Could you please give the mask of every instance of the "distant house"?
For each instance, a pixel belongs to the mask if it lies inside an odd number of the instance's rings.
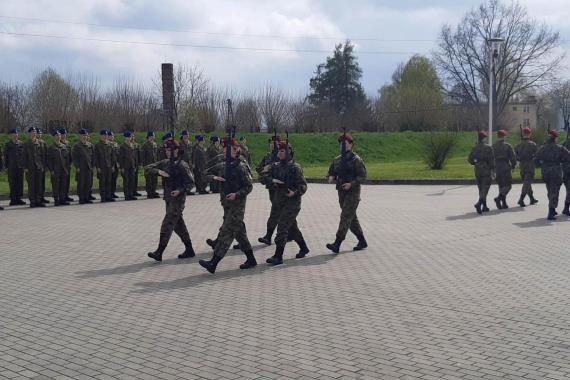
[[[528,127],[535,129],[538,123],[538,106],[536,96],[529,96],[523,99],[516,99],[506,105],[504,110],[500,117],[499,123],[498,124],[504,128],[510,130],[518,129],[519,126]]]

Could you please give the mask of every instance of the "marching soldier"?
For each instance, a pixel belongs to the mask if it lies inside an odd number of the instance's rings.
[[[279,141],[279,150],[277,155],[278,161],[272,164],[267,175],[267,181],[274,184],[276,188],[273,198],[272,209],[279,210],[277,221],[277,234],[275,238],[276,249],[274,255],[265,261],[271,265],[279,265],[283,263],[283,255],[285,247],[289,237],[299,245],[300,249],[295,258],[303,258],[310,252],[301,232],[298,227],[296,219],[301,209],[301,198],[307,189],[307,183],[304,177],[302,169],[299,164],[295,163],[293,159],[293,154],[291,145],[286,141]]]
[[[23,194],[24,166],[24,145],[18,138],[18,129],[10,129],[10,138],[5,145],[4,154],[4,164],[7,169],[8,179],[10,191],[10,205],[25,205],[26,202],[22,200]]]
[[[67,178],[69,175],[69,168],[68,163],[71,161],[69,157],[70,153],[66,145],[61,142],[61,135],[59,130],[55,130],[52,132],[53,140],[52,144],[48,147],[47,160],[47,166],[49,169],[51,176],[52,190],[54,198],[54,206],[63,206],[71,204],[66,199],[66,195]]]
[[[541,167],[542,178],[546,185],[549,202],[549,210],[547,219],[552,220],[556,219],[559,194],[560,187],[562,183],[562,164],[570,163],[570,152],[565,148],[556,143],[556,138],[560,135],[555,129],[549,132],[549,138],[545,144],[538,149],[535,158],[535,162],[538,167]]]
[[[201,135],[196,135],[195,138],[196,142],[195,146],[193,150],[193,155],[192,159],[193,163],[194,173],[196,184],[196,189],[199,194],[207,194],[208,192],[206,189],[207,182],[205,179],[205,172],[207,164],[207,158],[206,151],[204,147],[204,137]]]
[[[241,155],[247,163],[249,165],[251,165],[251,154],[247,146],[247,139],[245,136],[241,136],[239,140],[239,142],[241,150]]]
[[[199,264],[214,275],[218,264],[224,257],[234,239],[237,240],[242,250],[246,256],[246,261],[240,265],[240,269],[246,269],[251,268],[257,265],[250,242],[247,236],[246,228],[243,220],[244,218],[247,196],[253,189],[251,172],[247,164],[240,159],[240,147],[236,140],[227,137],[224,142],[231,147],[231,159],[229,163],[225,161],[220,165],[223,176],[215,175],[209,175],[210,179],[221,183],[220,190],[220,198],[224,211],[224,220],[217,237],[212,259],[208,261],[200,259]]]
[[[368,246],[363,234],[356,212],[360,199],[361,185],[366,179],[367,174],[363,160],[353,152],[354,141],[351,135],[345,133],[338,138],[338,142],[345,145],[342,149],[342,154],[334,159],[329,169],[328,178],[328,183],[335,183],[341,209],[340,223],[336,235],[335,243],[325,245],[326,247],[335,253],[339,253],[341,243],[345,239],[349,229],[358,238],[358,244],[352,249],[356,251],[364,249]]]
[[[142,148],[142,161],[143,167],[147,166],[154,163],[158,161],[158,148],[155,142],[155,135],[153,131],[148,131],[147,134],[146,141]],[[157,175],[151,173],[147,174],[145,171],[145,178],[146,186],[147,198],[151,199],[160,197],[157,191],[157,184],[158,180]]]
[[[30,202],[30,207],[45,207],[45,204],[41,202],[40,193],[40,184],[44,169],[44,160],[41,146],[37,138],[37,129],[31,126],[28,130],[28,138],[24,144],[23,155],[24,168],[28,185],[28,195]]]
[[[468,162],[475,167],[474,168],[479,194],[478,202],[474,206],[478,214],[489,211],[486,200],[495,169],[495,160],[493,150],[491,147],[486,144],[487,133],[481,130],[478,134],[478,143],[474,146],[469,155]]]
[[[181,132],[181,140],[180,142],[182,154],[182,158],[189,166],[192,171],[194,170],[193,165],[192,159],[193,155],[193,147],[189,138],[189,131],[185,130]],[[193,195],[196,193],[189,191],[187,195]]]
[[[271,245],[271,238],[277,226],[278,213],[278,209],[273,207],[273,197],[275,193],[275,185],[267,179],[269,177],[263,174],[267,174],[273,163],[278,161],[277,156],[278,150],[278,144],[281,136],[275,135],[268,140],[269,146],[269,150],[256,167],[256,171],[259,177],[260,183],[264,185],[268,191],[271,204],[271,212],[266,224],[266,235],[258,239],[259,242],[269,245]]]
[[[511,172],[516,168],[516,157],[513,148],[509,143],[505,142],[505,139],[508,133],[506,130],[499,130],[497,133],[498,140],[493,146],[493,151],[495,159],[496,180],[499,190],[499,195],[494,200],[498,209],[505,209],[509,207],[506,202],[506,198],[512,187],[512,176]]]
[[[135,183],[134,178],[136,170],[136,154],[133,143],[133,135],[130,131],[123,132],[124,140],[119,149],[118,164],[123,180],[123,186],[125,201],[138,200],[134,195],[135,187]]]
[[[112,199],[117,199],[118,195],[116,194],[116,190],[117,180],[119,173],[119,165],[118,161],[119,149],[119,144],[115,140],[114,134],[112,130],[108,130],[108,141],[112,149],[112,156],[111,161],[112,159],[114,169],[112,173],[110,187],[111,185],[110,192]]]
[[[207,159],[207,167],[211,167],[215,166],[219,156],[223,153],[218,136],[212,135],[210,138],[210,145],[206,151]],[[210,191],[213,193],[219,193],[219,185],[217,181],[211,180],[209,183]]]
[[[115,164],[113,159],[114,153],[114,149],[109,140],[108,141],[109,132],[104,129],[100,131],[100,140],[94,147],[94,165],[96,169],[99,182],[99,187],[101,202],[114,202],[115,200],[112,196],[112,176],[115,169]]]
[[[529,139],[533,131],[529,128],[522,128],[522,140],[515,148],[516,159],[520,162],[520,174],[523,184],[521,194],[518,203],[520,207],[525,207],[524,199],[528,194],[530,201],[530,205],[534,205],[538,202],[533,195],[532,182],[535,176],[535,167],[534,158],[539,146]]]
[[[167,158],[144,167],[145,174],[150,174],[159,175],[165,179],[164,198],[166,205],[166,213],[161,228],[158,248],[153,252],[149,252],[147,255],[157,261],[162,261],[162,256],[167,246],[173,232],[175,232],[181,239],[185,246],[185,251],[177,257],[180,259],[194,257],[195,253],[192,246],[192,242],[183,217],[187,190],[193,186],[193,176],[187,163],[181,159],[179,142],[174,140],[170,140],[166,142],[166,148],[165,153]]]
[[[133,135],[132,140],[133,148],[135,152],[135,161],[134,184],[134,189],[133,196],[138,197],[142,196],[142,194],[138,192],[139,170],[142,160],[142,153],[141,146],[140,144],[136,142],[135,137],[136,139],[136,135],[133,131],[132,133]]]
[[[41,128],[37,128],[37,140],[39,144],[40,148],[40,152],[42,163],[43,161],[42,167],[41,174],[40,178],[39,191],[40,202],[44,204],[50,203],[50,201],[45,198],[45,177],[47,165],[47,157],[48,145],[43,139],[43,132]]]
[[[93,203],[90,197],[92,188],[93,176],[92,170],[94,158],[94,147],[88,140],[89,133],[84,128],[79,130],[80,141],[73,146],[72,153],[73,158],[72,160],[76,170],[77,193],[79,197],[79,204],[91,204]]]
[[[68,173],[66,178],[65,193],[66,196],[65,199],[68,202],[76,201],[71,197],[69,196],[71,180],[71,176],[72,154],[72,147],[70,142],[68,139],[68,131],[65,127],[59,130],[61,137],[61,143],[66,146],[69,153],[68,161],[66,165],[68,169]]]
[[[562,212],[564,214],[567,216],[570,216],[570,162],[564,162],[562,166],[563,168],[563,181],[566,191],[566,195],[564,208]],[[567,137],[564,143],[563,142],[563,147],[570,151],[570,136],[567,130]]]

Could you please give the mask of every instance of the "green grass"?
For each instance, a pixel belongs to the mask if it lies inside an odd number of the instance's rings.
[[[472,132],[458,133],[458,145],[444,170],[431,170],[422,162],[422,147],[427,133],[415,132],[387,133],[353,133],[356,142],[355,151],[365,160],[369,179],[458,179],[473,178],[473,168],[465,160],[476,140],[476,134]],[[308,134],[290,134],[290,141],[294,149],[296,160],[303,166],[306,178],[325,178],[331,160],[340,153],[337,141],[338,133],[310,133]],[[255,134],[244,134],[248,139],[248,144],[255,164],[262,158],[268,148],[267,140],[271,134],[253,133]],[[6,174],[4,170],[0,175],[0,194],[8,194],[8,187]],[[137,133],[135,140],[141,144],[145,143],[145,133]],[[508,141],[515,146],[520,138],[515,134],[508,137]],[[3,147],[9,137],[5,134],[0,134],[0,143]],[[143,170],[139,170],[139,185],[144,185]],[[100,137],[96,134],[92,134],[92,141],[96,143]],[[70,139],[74,144],[78,139],[78,135],[71,135]],[[47,135],[43,139],[51,145],[51,136]],[[122,136],[117,135],[116,139],[119,144],[123,141]],[[51,190],[51,185],[48,177],[46,181],[46,187]],[[75,189],[74,172],[72,178],[72,189]],[[512,175],[518,179],[518,170]],[[97,187],[97,181],[95,177],[94,187]],[[157,142],[162,134],[158,133]],[[20,137],[25,140],[25,133]],[[119,175],[119,185],[122,179]]]

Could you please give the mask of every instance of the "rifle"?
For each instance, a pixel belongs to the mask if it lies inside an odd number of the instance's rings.
[[[272,162],[277,162],[278,158],[277,160],[278,149],[279,150],[277,139],[277,130],[274,126],[273,144],[272,157],[271,155]]]
[[[353,178],[352,177],[352,173],[350,173],[350,169],[348,165],[348,156],[346,146],[346,127],[343,127],[343,135],[341,143],[341,161],[339,173],[339,180],[340,184],[349,183],[347,182],[352,182]]]
[[[289,140],[288,136],[288,130],[286,130],[286,141],[285,139],[286,144],[285,157],[286,155],[285,161],[286,169],[284,181],[285,183],[284,187],[288,190],[290,189],[289,182],[289,176],[290,164],[289,162],[291,157],[290,156]]]
[[[523,140],[523,133],[522,124],[519,124],[520,136],[521,140]]]
[[[225,151],[225,172],[224,177],[226,181],[223,182],[224,192],[226,195],[232,192],[233,188],[231,181],[231,169],[232,162],[231,151],[232,147],[231,142],[235,135],[236,131],[236,127],[233,122],[234,122],[234,116],[233,112],[231,99],[227,99],[227,105],[228,109],[227,114],[227,127],[226,134],[227,132]]]

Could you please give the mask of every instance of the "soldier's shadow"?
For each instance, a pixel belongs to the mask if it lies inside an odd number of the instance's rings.
[[[172,254],[172,257],[165,259],[161,262],[157,262],[150,258],[148,258],[146,254],[141,258],[141,262],[117,267],[77,272],[75,277],[81,279],[95,278],[105,276],[128,274],[135,273],[147,269],[160,266],[194,264],[200,259],[210,259],[214,252],[210,250],[209,252],[198,253],[194,258],[182,259],[176,258],[177,252],[165,252],[165,256],[167,257]],[[236,256],[243,255],[243,251],[230,248],[226,256]],[[255,252],[269,246],[264,244],[260,245],[252,246],[253,251]]]
[[[521,212],[525,209],[521,207],[511,207],[513,208],[503,209],[504,210],[493,209],[480,215],[475,211],[459,215],[451,216],[446,217],[446,220],[452,221],[459,220],[467,220],[487,216],[497,215],[502,213]]]
[[[276,266],[272,266],[265,263],[258,259],[258,264],[255,268],[244,270],[239,269],[227,270],[221,270],[213,275],[209,273],[204,269],[204,273],[198,275],[187,277],[165,282],[143,282],[133,284],[141,289],[132,290],[131,293],[137,293],[142,294],[158,292],[168,290],[191,288],[212,282],[218,282],[230,279],[258,275],[268,271],[284,270],[296,267],[322,265],[327,263],[340,255],[336,254],[325,254],[316,256],[308,256],[302,259],[297,259],[293,258],[284,260],[284,264]],[[218,267],[218,270],[222,268]]]
[[[559,215],[555,220],[551,221],[545,218],[541,218],[534,220],[526,222],[522,222],[514,223],[512,224],[522,228],[530,228],[549,227],[556,223],[559,223],[568,221],[569,219],[565,217],[563,218],[562,219]]]

